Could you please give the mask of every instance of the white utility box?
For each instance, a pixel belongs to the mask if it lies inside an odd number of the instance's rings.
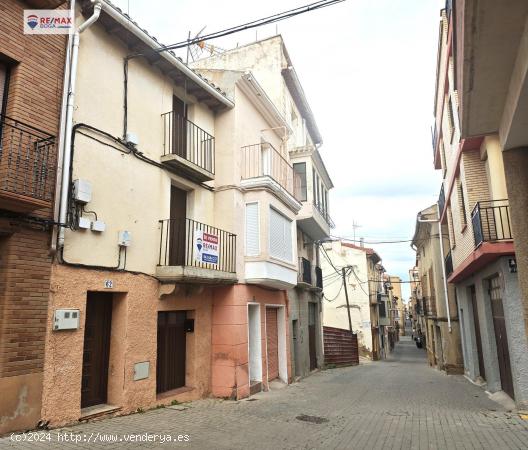
[[[91,230],[93,231],[100,232],[104,232],[106,228],[106,226],[105,222],[98,220],[91,222]]]
[[[150,364],[148,360],[144,362],[139,362],[135,364],[134,365],[134,378],[133,376],[134,381],[145,379],[149,377],[149,368]]]
[[[92,185],[88,180],[78,179],[74,181],[74,189],[73,196],[75,201],[83,204],[87,203],[91,201],[92,193]]]
[[[139,145],[139,141],[138,137],[135,133],[129,132],[127,132],[125,140],[126,140],[126,142],[135,146],[137,146]]]
[[[88,219],[84,217],[79,217],[78,224],[78,228],[83,229],[90,229],[91,225],[91,221]]]
[[[54,319],[53,330],[74,330],[79,328],[80,316],[80,311],[77,309],[57,309],[54,313]]]
[[[124,231],[119,231],[118,238],[118,245],[122,247],[126,247],[130,246],[131,242],[131,233],[126,230],[122,230]]]

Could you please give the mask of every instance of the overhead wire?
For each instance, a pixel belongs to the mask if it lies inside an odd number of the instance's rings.
[[[142,56],[146,54],[159,53],[165,51],[178,49],[190,46],[207,40],[211,40],[226,36],[243,31],[285,20],[296,16],[302,14],[337,4],[346,0],[321,0],[306,5],[258,19],[205,35],[189,39],[172,44],[159,47],[145,52],[134,54],[130,56]]]

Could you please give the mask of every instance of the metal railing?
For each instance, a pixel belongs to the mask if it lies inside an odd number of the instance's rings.
[[[236,235],[209,225],[187,218],[173,218],[159,221],[161,230],[159,266],[188,266],[234,273],[236,269]]]
[[[444,185],[442,184],[439,195],[438,202],[439,208],[439,212],[440,216],[442,215],[445,205],[445,196]]]
[[[477,247],[484,242],[510,240],[513,238],[512,233],[508,201],[506,198],[501,200],[481,201],[476,204],[472,212],[472,222],[475,246]]]
[[[298,281],[304,283],[312,285],[312,278],[311,267],[312,267],[309,260],[303,257],[299,257]]]
[[[452,256],[451,251],[449,251],[446,256],[445,259],[445,266],[446,276],[449,276],[453,271],[453,267]]]
[[[431,137],[432,141],[433,153],[435,156],[435,152],[437,144],[438,135],[437,131],[436,124],[432,126],[431,127]]]
[[[300,191],[301,181],[300,177],[295,174],[292,166],[284,157],[281,153],[274,148],[272,144],[265,142],[246,146],[241,148],[242,154],[242,179],[248,179],[268,176],[274,180],[290,194],[296,198],[298,198]]]
[[[323,206],[316,202],[314,202],[314,206],[317,210],[322,216],[325,221],[326,221],[330,228],[335,228],[335,224],[330,216],[328,212]]]
[[[215,168],[215,138],[210,134],[186,118],[180,116],[173,111],[162,114],[164,125],[163,136],[164,155],[173,154],[181,157],[212,174],[214,174]]]
[[[315,266],[315,270],[316,286],[318,288],[323,289],[323,276],[321,267]]]
[[[48,202],[52,201],[56,169],[56,149],[55,136],[22,122],[0,114],[0,190]]]
[[[436,297],[434,296],[430,296],[425,299],[427,303],[427,315],[429,316],[433,316],[433,317],[437,315],[436,302]]]

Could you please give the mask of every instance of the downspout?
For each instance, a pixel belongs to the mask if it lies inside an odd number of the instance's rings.
[[[69,78],[72,41],[72,35],[68,33],[64,68],[62,101],[61,102],[61,112],[59,124],[58,153],[57,151],[57,175],[55,185],[55,190],[53,216],[54,222],[57,223],[59,218],[60,200],[60,195],[62,178],[58,174],[62,172],[63,151],[64,139],[65,134],[64,130],[66,119],[66,111],[70,80]],[[57,240],[60,226],[54,226],[53,228],[50,249],[50,253],[52,256],[56,254],[57,248]],[[75,0],[70,0],[70,14],[73,19],[75,16]]]
[[[64,247],[64,240],[65,230],[64,226],[66,222],[70,187],[71,147],[71,142],[73,123],[73,115],[74,107],[77,69],[80,34],[93,24],[99,18],[102,7],[100,0],[91,0],[95,3],[93,14],[83,23],[78,27],[73,36],[73,40],[71,52],[71,61],[69,75],[69,84],[67,98],[64,136],[62,153],[63,155],[61,193],[59,216],[59,225],[58,248]]]
[[[442,269],[443,281],[444,294],[448,326],[449,333],[453,332],[452,331],[450,312],[449,306],[448,293],[447,280],[445,266],[444,254],[443,243],[443,239],[440,219],[441,215],[440,208],[437,202],[437,211],[438,219],[430,220],[422,219],[418,216],[417,221],[421,223],[438,223],[438,231],[440,247],[441,265]]]

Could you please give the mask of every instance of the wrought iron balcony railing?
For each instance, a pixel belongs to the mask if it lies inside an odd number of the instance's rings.
[[[326,221],[330,228],[335,228],[335,224],[324,206],[316,202],[315,201],[314,206],[324,219]]]
[[[4,115],[0,115],[0,195],[7,198],[12,194],[13,199],[24,202],[24,197],[45,203],[39,206],[45,206],[52,201],[56,169],[56,145],[54,136],[39,129]]]
[[[449,251],[446,256],[445,259],[445,268],[446,276],[449,276],[453,271],[453,267],[452,256],[451,251]]]
[[[323,277],[322,270],[320,267],[316,266],[315,267],[316,286],[316,287],[320,289],[323,289]]]
[[[164,125],[164,155],[174,154],[190,162],[200,168],[214,175],[215,167],[215,138],[210,134],[186,118],[180,116],[173,111],[162,114]]]
[[[442,215],[445,205],[445,196],[444,185],[442,184],[439,195],[438,203],[439,207],[439,212],[440,216]]]
[[[305,283],[311,285],[312,283],[312,271],[311,269],[312,267],[309,260],[303,257],[299,257],[298,281],[301,283]]]
[[[159,266],[187,266],[233,273],[236,273],[236,235],[212,226],[187,218],[173,218],[159,221],[161,230]]]
[[[242,180],[263,177],[269,177],[276,182],[291,195],[297,199],[300,191],[301,181],[300,177],[294,173],[292,165],[270,143],[264,142],[263,143],[255,144],[242,147]]]
[[[484,242],[488,242],[509,240],[513,240],[511,225],[508,200],[503,198],[502,200],[481,201],[476,204],[472,212],[472,223],[476,248]]]

